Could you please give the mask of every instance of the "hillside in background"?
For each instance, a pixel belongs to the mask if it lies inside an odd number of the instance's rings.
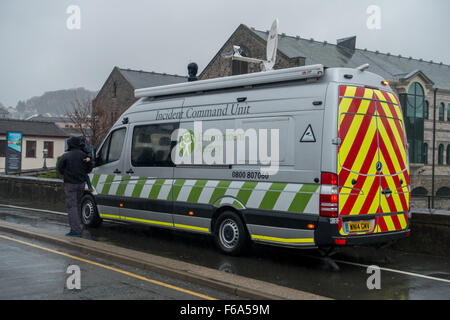
[[[33,97],[25,101],[19,101],[16,108],[20,112],[39,114],[50,114],[56,116],[63,116],[69,111],[73,111],[73,106],[76,101],[82,101],[91,100],[96,97],[97,92],[90,91],[83,88],[75,88],[77,89],[72,89],[53,91],[44,93],[43,96]]]

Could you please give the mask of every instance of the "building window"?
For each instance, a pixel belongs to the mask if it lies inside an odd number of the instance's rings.
[[[114,80],[113,85],[113,98],[116,98],[117,96],[117,84]]]
[[[443,165],[444,164],[443,159],[444,149],[444,145],[442,144],[439,145],[438,154],[438,163],[439,165]]]
[[[418,187],[414,189],[413,189],[411,193],[412,196],[427,196],[428,192],[426,188],[422,187]]]
[[[44,141],[44,149],[47,149],[47,158],[53,158],[54,156],[54,142],[52,141]]]
[[[426,99],[425,104],[424,113],[424,117],[425,119],[429,119],[429,103]]]
[[[450,145],[447,146],[446,159],[446,164],[449,165],[450,165]]]
[[[6,157],[6,140],[0,140],[0,157]]]
[[[450,122],[450,104],[448,104],[447,109],[447,121]]]
[[[29,158],[36,158],[36,141],[26,141],[26,157]]]
[[[422,163],[423,159],[424,129],[424,117],[426,113],[426,106],[424,96],[424,89],[419,83],[415,82],[410,86],[407,94],[400,94],[400,101],[403,109],[403,113],[405,116],[405,127],[408,139],[409,149],[409,158],[411,163]]]
[[[424,148],[423,153],[423,162],[424,164],[428,164],[428,144],[426,143],[424,143],[423,148]]]
[[[444,111],[445,107],[444,103],[441,103],[439,107],[439,119],[440,121],[444,121]]]

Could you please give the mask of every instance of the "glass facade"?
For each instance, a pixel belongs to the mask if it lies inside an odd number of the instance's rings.
[[[423,87],[418,82],[411,84],[407,94],[400,94],[400,100],[402,107],[405,120],[405,126],[409,147],[409,159],[410,163],[424,163],[424,119],[426,106]]]

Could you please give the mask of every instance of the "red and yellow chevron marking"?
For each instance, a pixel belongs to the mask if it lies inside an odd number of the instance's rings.
[[[402,115],[398,100],[394,94],[374,89],[351,86],[341,86],[339,90],[339,137],[341,141],[338,154],[339,202],[339,215],[351,215],[404,212],[409,211],[409,191],[408,186],[410,182],[406,152],[406,147]],[[380,192],[388,187],[393,193],[388,197]],[[379,160],[383,166],[382,172],[377,172],[376,165]]]
[[[379,216],[377,219],[377,224],[375,228],[374,233],[386,232],[399,231],[403,230],[407,228],[408,220],[408,214],[406,213],[402,213],[402,214]]]

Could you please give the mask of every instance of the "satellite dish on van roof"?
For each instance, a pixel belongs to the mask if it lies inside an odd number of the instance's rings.
[[[224,58],[230,58],[233,60],[237,60],[246,62],[260,64],[262,71],[267,71],[272,70],[275,64],[277,52],[278,42],[278,19],[275,19],[271,27],[268,37],[267,41],[266,54],[266,60],[257,59],[255,58],[245,57],[241,55],[241,49],[239,46],[233,45],[233,51],[228,53],[224,54]]]
[[[266,56],[266,60],[264,63],[266,71],[267,70],[271,70],[275,64],[277,52],[278,42],[278,19],[275,19],[271,27],[268,37],[267,41]]]

